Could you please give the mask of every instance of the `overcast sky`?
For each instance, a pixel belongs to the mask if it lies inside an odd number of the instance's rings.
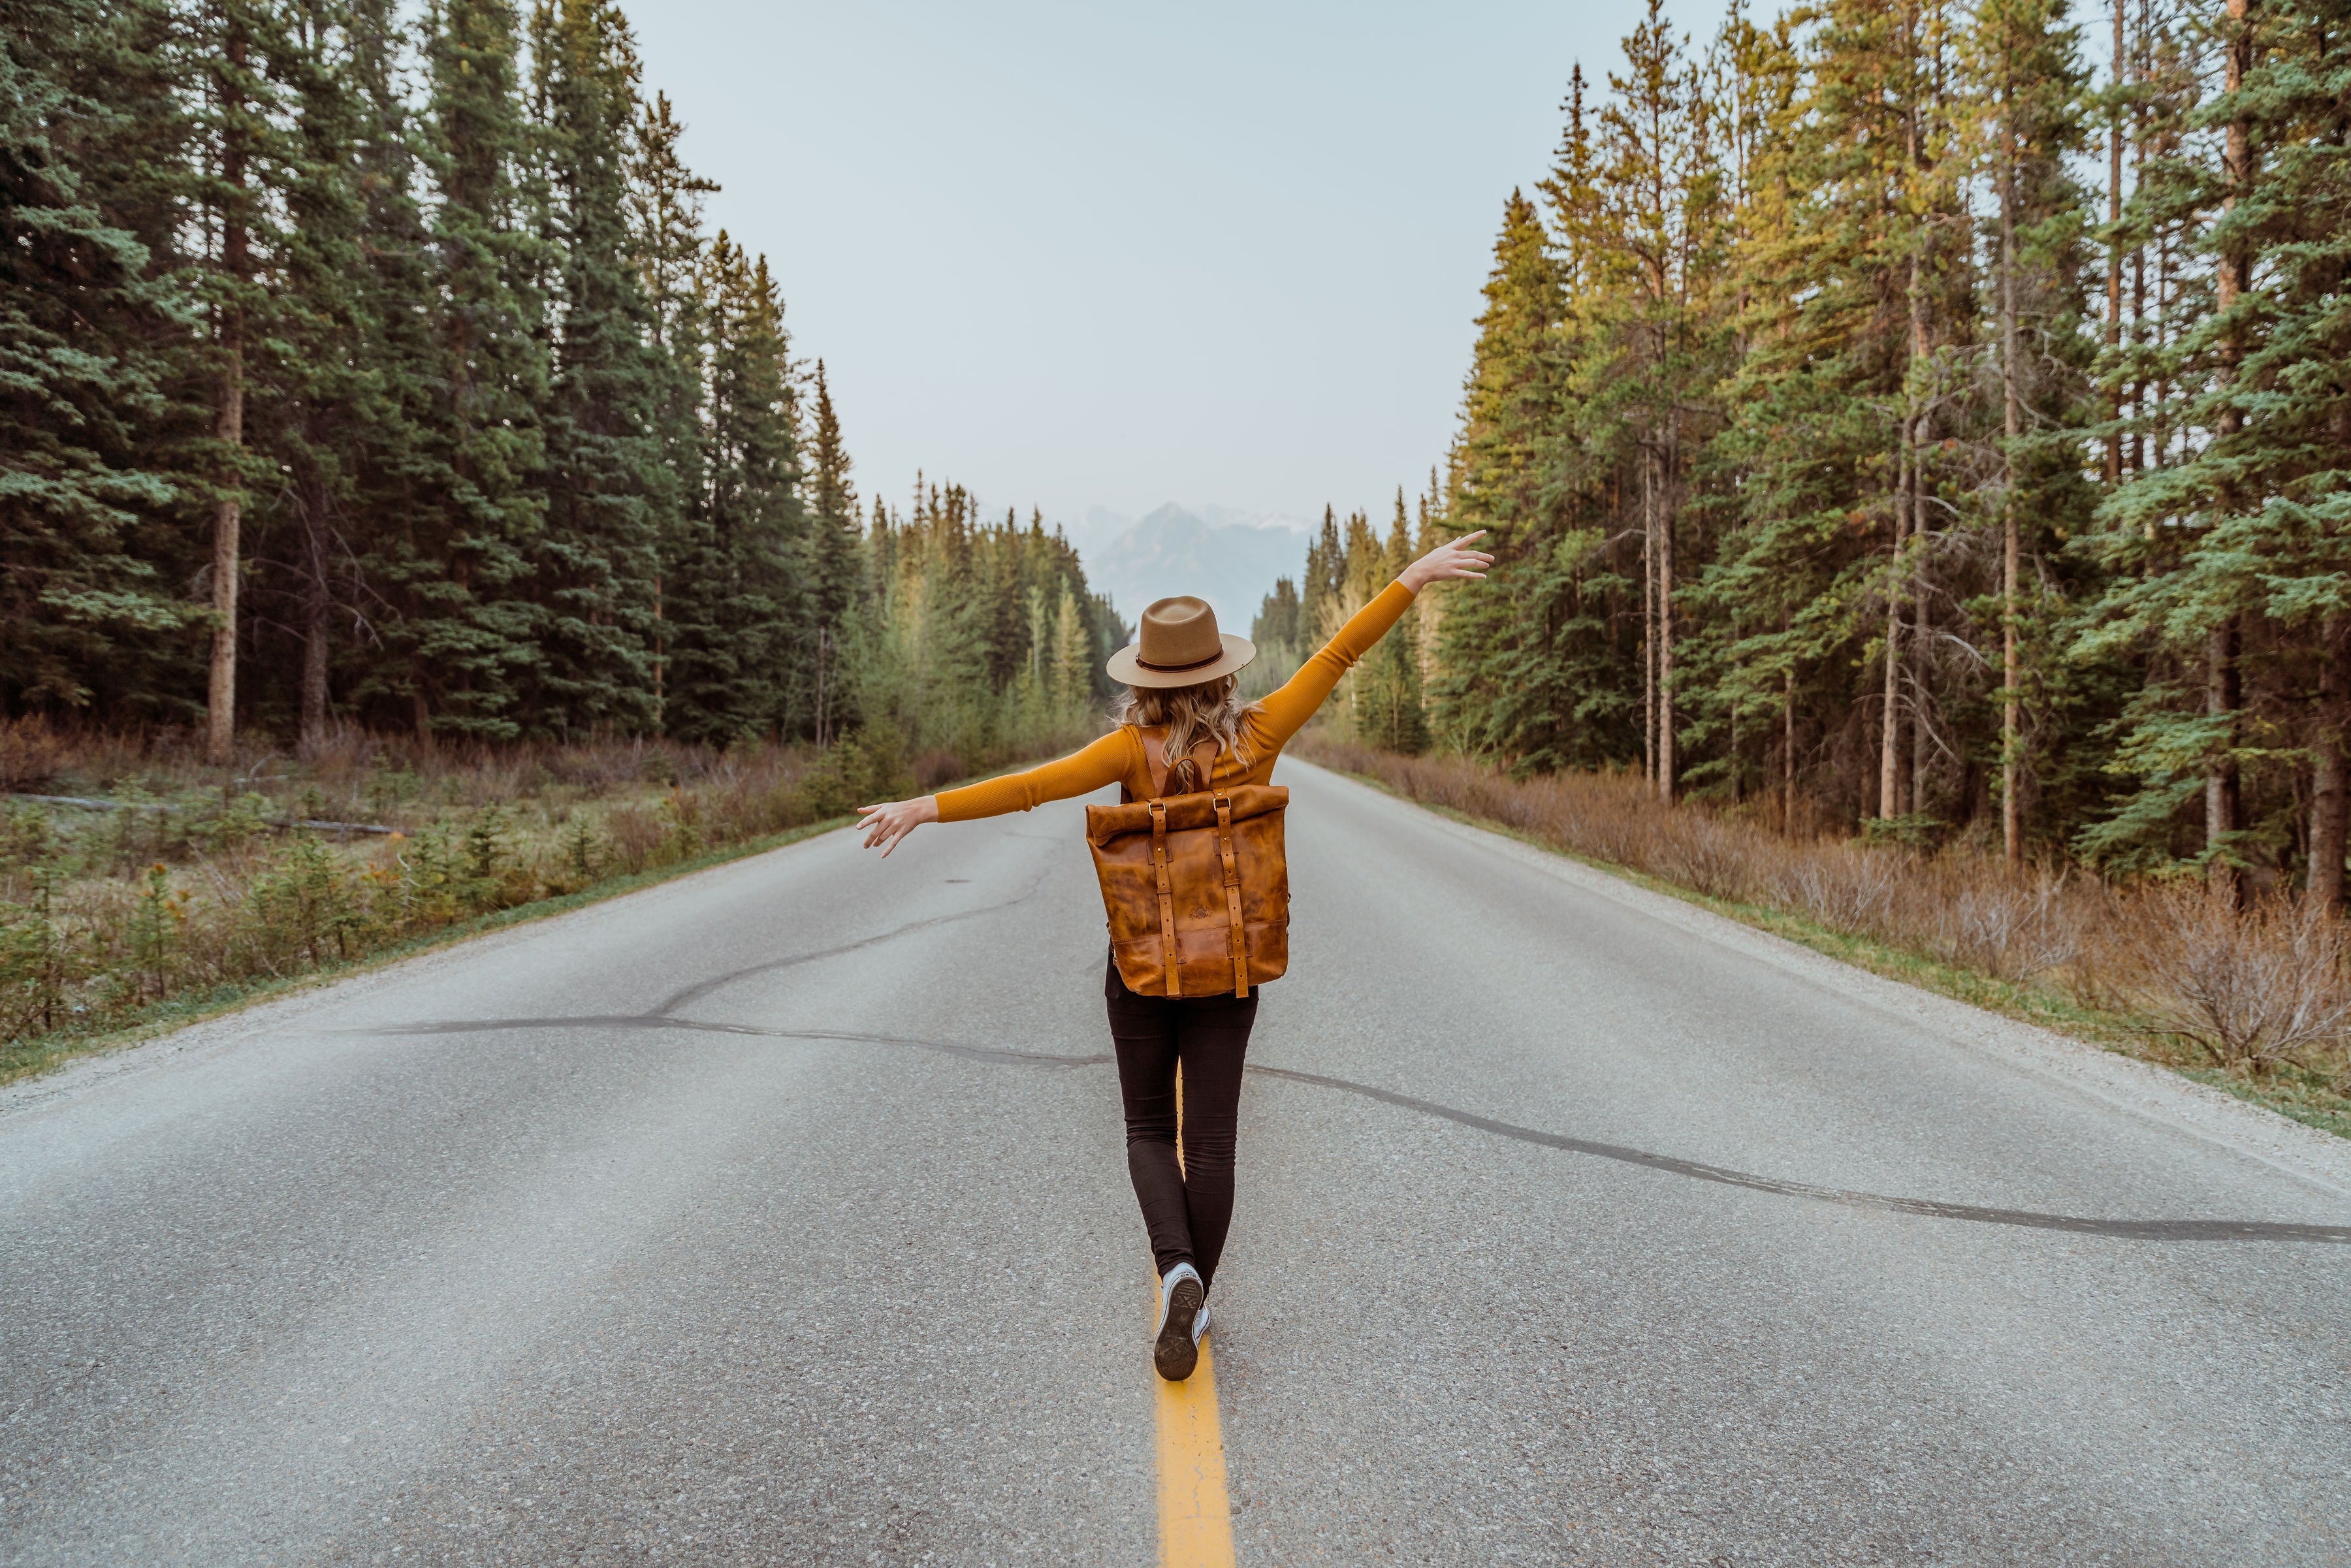
[[[1533,184],[1556,143],[1571,64],[1603,80],[1639,9],[1633,0],[1552,5],[1446,0],[1409,5],[1280,0],[1167,6],[865,0],[660,0],[633,6],[650,90],[667,90],[688,128],[684,152],[695,169],[724,184],[707,216],[776,265],[799,354],[824,358],[861,484],[902,504],[918,467],[970,485],[991,508],[1042,504],[1050,519],[1074,519],[1095,505],[1134,515],[1169,499],[1306,517],[1329,502],[1379,510],[1399,482],[1416,488],[1446,449],[1499,209],[1513,184]],[[1677,9],[1680,24],[1703,36],[1720,16],[1711,2]]]

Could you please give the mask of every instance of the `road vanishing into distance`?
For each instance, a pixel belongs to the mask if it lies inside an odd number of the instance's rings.
[[[1214,1301],[1213,1385],[1163,1394],[1150,1367],[1151,1263],[1127,1178],[1102,998],[1104,936],[1077,804],[918,833],[884,864],[840,831],[213,1022],[0,1094],[0,1562],[10,1563],[1153,1563],[1230,1558],[1248,1563],[2322,1563],[2351,1555],[2351,1149],[2159,1073],[1896,986],[1317,769],[1291,764],[1292,973],[1265,993],[1242,1109],[1238,1215]]]

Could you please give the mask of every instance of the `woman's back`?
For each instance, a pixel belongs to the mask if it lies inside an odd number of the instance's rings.
[[[1401,580],[1393,583],[1355,616],[1283,686],[1244,711],[1237,745],[1219,750],[1204,788],[1270,783],[1278,754],[1327,699],[1345,673],[1368,652],[1415,601],[1416,592]],[[1141,725],[1124,724],[1077,752],[1035,768],[937,795],[939,821],[958,821],[1029,809],[1050,800],[1075,798],[1116,782],[1131,799],[1144,800],[1155,793]]]

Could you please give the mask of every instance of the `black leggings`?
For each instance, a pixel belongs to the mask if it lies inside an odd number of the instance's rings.
[[[1160,1273],[1188,1260],[1210,1284],[1229,1228],[1234,1196],[1238,1106],[1246,1051],[1259,998],[1170,998],[1134,994],[1111,963],[1104,986],[1123,1101],[1129,1167]],[[1183,1066],[1182,1164],[1177,1159],[1176,1068]]]

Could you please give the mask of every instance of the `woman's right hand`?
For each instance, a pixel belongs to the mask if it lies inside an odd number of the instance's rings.
[[[898,842],[923,823],[938,821],[938,806],[935,795],[911,800],[857,808],[862,815],[857,830],[864,835],[862,848],[881,847],[884,860]]]
[[[1441,580],[1484,578],[1484,569],[1492,566],[1496,558],[1488,552],[1464,548],[1483,536],[1482,529],[1432,550],[1407,567],[1398,579],[1416,594],[1430,583]]]

